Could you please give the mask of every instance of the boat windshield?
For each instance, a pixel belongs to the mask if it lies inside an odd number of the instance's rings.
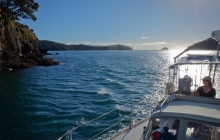
[[[177,78],[175,80],[176,84],[176,90],[184,91],[195,92],[197,88],[203,84],[202,82],[202,78],[208,75],[209,75],[209,70],[213,68],[210,68],[210,65],[204,65],[200,64],[202,65],[182,65],[178,66]]]
[[[204,55],[188,54],[187,57],[181,57],[174,65],[170,66],[169,71],[169,78],[166,87],[166,91],[164,92],[169,93],[178,92],[182,94],[191,95],[193,96],[197,89],[199,87],[203,85],[202,78],[206,76],[210,76],[212,79],[213,86],[216,90],[216,98],[220,98],[220,88],[218,85],[220,82],[220,66],[219,68],[220,63],[218,62],[214,56],[206,55],[208,56]]]
[[[178,131],[179,127],[180,121],[179,119],[167,118],[158,118],[151,120],[150,125],[150,129],[147,129],[151,131],[152,132],[149,132],[147,137],[150,139],[159,139],[163,138],[164,139],[168,139],[177,140]]]
[[[187,124],[186,135],[186,140],[219,140],[220,138],[220,127],[215,125],[212,125],[202,122],[189,121]]]
[[[199,121],[195,121],[181,118],[154,118],[156,119],[152,119],[149,126],[149,131],[147,134],[147,139],[152,139],[150,140],[158,139],[177,140],[219,140],[220,138],[220,129],[219,125],[212,124],[204,122]]]

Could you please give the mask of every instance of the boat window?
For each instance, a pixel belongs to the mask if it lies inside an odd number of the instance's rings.
[[[173,78],[171,77],[170,79],[173,79],[173,87],[174,91],[178,91],[179,94],[184,94],[193,96],[195,91],[196,91],[198,87],[203,85],[202,80],[203,77],[209,75],[211,70],[213,69],[213,66],[200,64],[198,65],[179,65],[175,67],[174,77]],[[212,75],[210,75],[211,76],[212,78]]]
[[[177,140],[178,131],[180,122],[180,120],[173,118],[156,118],[158,119],[153,119],[152,122],[151,131],[152,129],[152,138],[153,140],[156,139],[164,139]]]
[[[217,127],[217,126],[204,123],[192,122],[193,121],[189,122],[188,121],[186,132],[186,140],[219,140],[220,138],[220,127]]]

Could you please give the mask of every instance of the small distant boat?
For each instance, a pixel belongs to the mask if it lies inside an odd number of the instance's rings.
[[[165,91],[165,97],[163,100],[159,101],[155,108],[151,111],[151,115],[145,118],[134,124],[132,120],[133,115],[133,111],[131,106],[131,115],[130,113],[131,122],[129,126],[119,131],[108,138],[108,139],[113,140],[220,140],[220,99],[204,97],[194,96],[194,92],[196,91],[197,87],[201,85],[201,76],[203,72],[213,78],[212,82],[214,83],[216,78],[216,72],[217,68],[220,64],[219,56],[220,30],[212,32],[212,37],[219,42],[217,48],[217,54],[190,54],[183,56],[184,52],[185,53],[191,50],[188,48],[175,57],[174,58],[174,63],[169,68],[169,76]],[[72,133],[76,128],[70,130],[64,135],[58,140],[60,140],[66,136],[71,140],[72,140]],[[110,111],[88,122],[89,123],[108,114],[113,111]],[[99,135],[105,130],[90,138],[91,139],[95,139]],[[113,125],[106,129],[108,131]],[[183,72],[185,69],[185,73]]]

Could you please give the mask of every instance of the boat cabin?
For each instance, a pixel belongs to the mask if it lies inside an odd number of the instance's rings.
[[[175,92],[180,94],[184,94],[194,96],[194,94],[199,86],[202,86],[202,78],[206,76],[210,76],[212,78],[212,82],[215,86],[215,82],[220,80],[220,74],[215,72],[220,69],[219,68],[220,62],[219,60],[214,54],[210,53],[211,54],[203,54],[205,55],[197,54],[188,54],[185,56],[178,59],[177,59],[175,63],[169,67],[169,78],[166,87],[165,93],[167,94],[171,94]],[[217,90],[220,90],[216,86]]]
[[[168,97],[152,114],[146,130],[149,130],[145,133],[144,138],[146,140],[220,140],[220,99],[212,99],[201,97],[195,97],[184,95],[178,94],[174,95],[174,94]]]
[[[169,67],[169,76],[165,91],[166,94],[171,94],[175,93],[189,95],[193,96],[196,91],[198,87],[203,85],[202,80],[202,78],[206,76],[210,76],[212,78],[212,82],[216,91],[220,91],[220,88],[217,86],[216,81],[219,82],[220,80],[220,74],[218,71],[220,70],[219,65],[220,65],[219,48],[220,46],[218,42],[217,52],[213,50],[205,51],[198,50],[194,50],[189,47],[174,58],[174,64]],[[217,93],[216,97],[218,98],[220,97],[219,93]]]
[[[152,111],[151,117],[143,135],[143,140],[220,140],[220,99],[216,99],[220,97],[218,91],[220,91],[219,87],[219,83],[215,83],[220,81],[219,67],[220,63],[219,56],[219,52],[220,30],[212,32],[212,37],[218,41],[218,45],[215,49],[215,51],[205,51],[204,55],[200,52],[193,50],[192,47],[189,47],[174,58],[174,64],[169,67],[169,76],[165,91],[166,95],[167,95],[165,99],[158,103],[157,107]],[[209,98],[205,97],[195,96],[195,93],[198,87],[203,85],[202,78],[206,76],[210,76],[217,92],[216,98]],[[199,47],[197,43],[197,50]]]

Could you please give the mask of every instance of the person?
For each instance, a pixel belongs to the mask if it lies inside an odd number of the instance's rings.
[[[213,87],[211,80],[211,77],[210,76],[206,76],[202,79],[203,83],[203,86],[198,87],[197,89],[196,96],[200,96],[209,97],[215,98],[216,92],[216,91]]]

